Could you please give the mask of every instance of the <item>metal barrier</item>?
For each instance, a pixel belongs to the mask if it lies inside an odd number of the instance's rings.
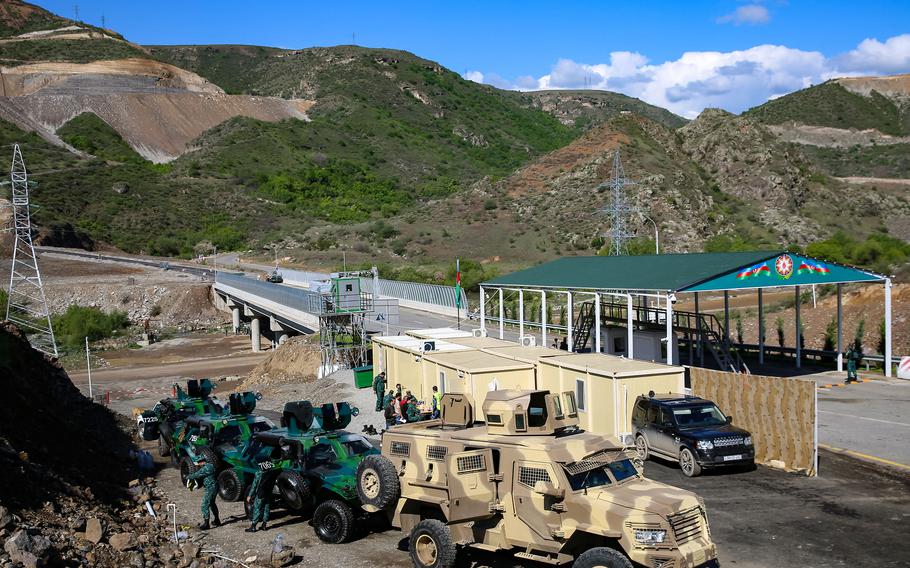
[[[312,314],[319,315],[323,310],[323,297],[319,294],[308,290],[279,285],[242,276],[222,273],[218,273],[215,283],[221,283],[288,307]]]

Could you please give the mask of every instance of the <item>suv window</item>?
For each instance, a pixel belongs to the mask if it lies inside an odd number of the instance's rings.
[[[659,411],[658,407],[652,405],[647,408],[647,422],[650,424],[658,424],[658,417]]]
[[[640,399],[636,404],[633,413],[632,419],[634,424],[640,425],[644,423],[646,419],[648,404],[646,400]]]
[[[659,413],[658,424],[664,426],[672,426],[673,424],[672,413],[668,410],[664,408],[660,408]]]

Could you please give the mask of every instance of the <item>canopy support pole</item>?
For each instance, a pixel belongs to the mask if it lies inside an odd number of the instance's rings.
[[[795,330],[796,344],[795,349],[796,360],[795,365],[797,369],[801,368],[801,351],[802,347],[801,318],[800,308],[801,310],[800,286],[795,286]]]
[[[504,340],[504,298],[503,289],[499,287],[498,291],[499,303],[499,338]]]
[[[627,294],[627,357],[630,359],[634,359],[634,338],[633,315],[633,299],[632,294]]]
[[[573,327],[574,323],[573,318],[573,297],[571,291],[567,291],[567,327],[567,348],[570,353],[574,352],[573,333]]]
[[[842,307],[842,284],[837,284],[837,337],[836,339],[837,343],[836,347],[837,351],[837,372],[843,372],[843,331],[842,322],[843,318]]]
[[[758,290],[758,329],[759,335],[758,339],[759,347],[759,365],[764,365],[765,345],[764,313],[763,310],[763,291],[760,287]]]
[[[521,341],[524,336],[524,306],[523,289],[519,289],[519,341]]]
[[[727,345],[731,344],[730,343],[730,335],[729,328],[730,330],[729,311],[729,291],[724,291],[724,338]]]
[[[541,289],[541,305],[540,309],[541,327],[541,345],[545,347],[547,346],[547,329],[546,306],[546,292]]]
[[[892,375],[892,333],[891,292],[892,284],[890,279],[885,279],[885,300],[884,315],[885,319],[884,358],[885,376],[890,378]]]
[[[701,319],[699,297],[699,293],[695,291],[694,296],[696,319],[696,342],[697,340],[696,352],[699,359],[699,365],[704,368],[704,356]]]
[[[601,353],[601,296],[599,292],[595,292],[595,320],[594,324],[595,330],[595,353]]]
[[[666,343],[667,355],[666,359],[668,365],[674,365],[673,350],[673,311],[671,298],[672,294],[668,293],[666,297]]]
[[[482,285],[479,289],[480,301],[480,329],[484,331],[486,330],[486,325],[485,321],[486,317],[485,308],[485,291]]]

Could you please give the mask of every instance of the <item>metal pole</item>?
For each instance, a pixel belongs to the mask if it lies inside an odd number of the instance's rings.
[[[758,336],[759,344],[759,364],[764,366],[764,329],[763,306],[763,298],[762,289],[758,288],[758,319],[759,338]]]
[[[668,293],[666,297],[666,332],[667,354],[667,365],[674,365],[673,350],[673,311],[671,297],[673,295]]]
[[[485,292],[483,286],[479,286],[480,300],[480,329],[485,331]]]
[[[842,284],[837,284],[837,365],[837,372],[843,372],[843,366],[842,323]]]
[[[573,297],[571,291],[567,291],[567,347],[569,352],[574,352],[573,327],[574,324],[573,319]]]
[[[704,355],[702,339],[701,318],[700,312],[699,293],[695,291],[694,296],[696,320],[696,335],[697,347],[696,351],[699,358],[699,365],[703,367],[704,365]]]
[[[93,400],[93,388],[91,374],[90,356],[88,338],[86,335],[85,340],[86,358],[88,379],[89,393],[89,398]]]
[[[633,315],[633,303],[632,294],[627,294],[627,357],[630,359],[634,359],[634,338]]]
[[[885,351],[884,356],[885,376],[890,378],[892,375],[892,325],[891,292],[892,284],[890,279],[885,279],[885,286]]]
[[[595,328],[595,348],[597,353],[602,353],[601,338],[601,311],[600,292],[595,292],[595,320],[594,324]]]
[[[519,342],[524,336],[524,310],[523,293],[523,289],[519,289]]]
[[[499,338],[504,340],[504,310],[503,289],[499,287],[498,291],[499,305]]]
[[[541,305],[540,309],[541,325],[541,343],[544,348],[547,344],[547,333],[546,310],[546,292],[542,290],[541,293]]]
[[[729,291],[724,291],[724,336],[726,344],[729,345],[730,343],[729,323]]]
[[[796,338],[796,367],[798,370],[801,366],[801,338],[800,295],[800,286],[795,286],[795,306],[796,328],[795,334]]]

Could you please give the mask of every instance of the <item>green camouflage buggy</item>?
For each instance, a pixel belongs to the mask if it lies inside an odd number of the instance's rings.
[[[216,398],[210,396],[215,387],[209,379],[196,380],[188,380],[186,390],[175,384],[173,397],[163,399],[156,404],[154,408],[143,412],[136,418],[140,437],[146,441],[158,440],[159,455],[166,456],[170,454],[174,434],[179,424],[190,416],[211,415],[218,415],[224,413],[224,405]]]

